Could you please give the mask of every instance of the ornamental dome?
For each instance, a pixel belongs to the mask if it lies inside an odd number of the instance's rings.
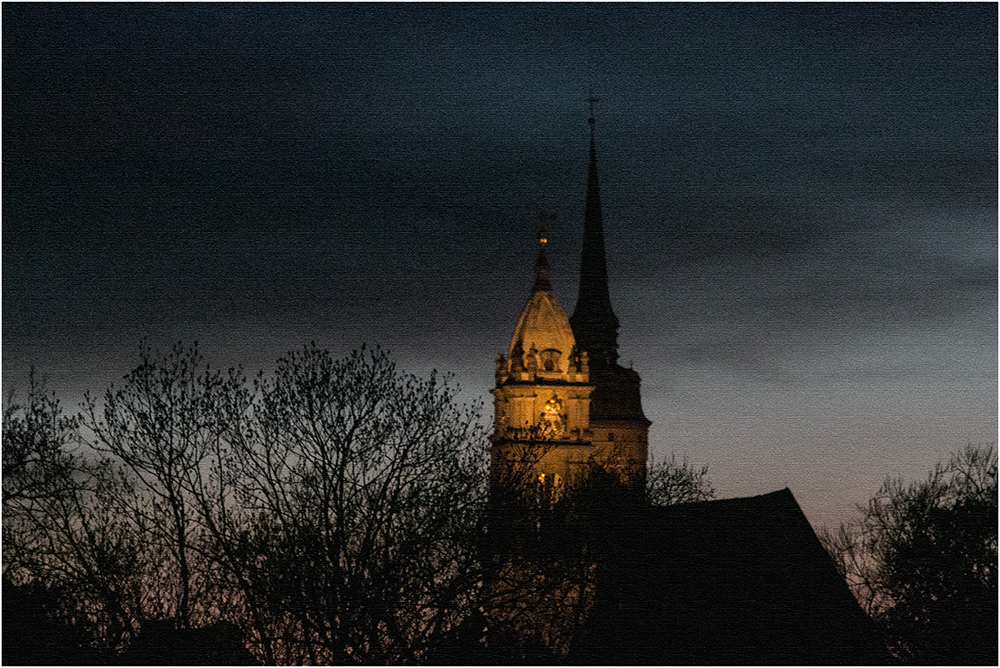
[[[569,360],[575,346],[575,339],[568,319],[555,296],[548,278],[548,267],[543,246],[536,268],[536,281],[531,295],[521,314],[514,331],[507,355],[511,361],[523,356],[525,369],[531,366],[530,358],[533,349],[536,358],[538,371],[553,371],[565,373],[569,371]]]

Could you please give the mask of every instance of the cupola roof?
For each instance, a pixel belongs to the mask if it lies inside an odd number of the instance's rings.
[[[567,362],[575,345],[575,340],[569,320],[555,297],[549,277],[549,267],[545,254],[546,238],[543,233],[539,235],[540,247],[539,257],[536,263],[536,279],[530,296],[519,318],[512,337],[508,352],[511,358],[518,354],[515,350],[520,343],[521,354],[529,353],[533,347],[537,353],[554,350],[560,352],[557,357],[560,370],[567,371]]]

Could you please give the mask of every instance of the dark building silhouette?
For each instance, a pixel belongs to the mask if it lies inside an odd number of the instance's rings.
[[[1,649],[3,665],[90,665],[108,662],[110,655],[89,647],[88,631],[68,621],[60,602],[65,593],[38,581],[22,585],[14,585],[5,572],[2,578],[2,600],[3,640]]]
[[[594,531],[602,537],[595,587],[595,602],[583,627],[574,640],[570,659],[577,663],[760,665],[809,664],[886,664],[888,657],[873,623],[860,608],[790,492],[786,489],[761,496],[695,503],[606,514]]]
[[[163,620],[148,620],[142,623],[142,631],[121,656],[121,665],[261,665],[245,646],[243,632],[231,622],[219,621],[205,627],[178,630],[173,620]]]

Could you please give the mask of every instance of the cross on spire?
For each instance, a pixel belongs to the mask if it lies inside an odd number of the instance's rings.
[[[595,122],[594,115],[594,104],[600,101],[600,98],[594,96],[592,89],[590,92],[590,98],[588,99],[590,112],[590,116],[588,121],[591,126],[593,126]]]

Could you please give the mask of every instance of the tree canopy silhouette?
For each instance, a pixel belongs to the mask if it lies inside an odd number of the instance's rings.
[[[274,376],[257,379],[257,400],[232,433],[230,466],[244,528],[235,537],[246,558],[232,562],[271,612],[285,627],[281,633],[306,640],[309,660],[398,662],[418,659],[432,637],[468,614],[479,578],[475,562],[485,477],[483,435],[476,412],[455,404],[453,390],[434,373],[427,381],[398,372],[385,352],[360,350],[339,361],[312,345],[279,360]]]
[[[835,533],[826,532],[823,539],[863,608],[881,625],[890,651],[905,662],[920,664],[995,664],[997,660],[997,456],[994,446],[969,446],[930,472],[925,480],[909,483],[895,477],[887,480],[854,520],[841,525]]]
[[[5,610],[52,640],[40,644],[24,625],[5,623],[4,634],[21,633],[23,642],[4,643],[6,663],[155,662],[183,656],[186,663],[246,661],[249,656],[265,664],[382,663],[554,660],[563,655],[592,602],[595,561],[580,550],[601,543],[584,529],[611,499],[621,504],[668,504],[712,497],[707,471],[670,458],[652,466],[647,494],[620,491],[598,462],[577,490],[542,488],[528,468],[511,472],[504,484],[529,513],[520,558],[495,560],[495,537],[503,527],[490,512],[485,429],[477,407],[460,404],[448,376],[421,378],[399,371],[387,352],[363,348],[339,359],[312,344],[280,358],[272,371],[249,380],[240,369],[213,369],[195,346],[175,345],[163,355],[141,345],[138,364],[98,398],[87,396],[81,415],[66,416],[54,395],[32,377],[24,404],[9,399],[3,411],[3,569]],[[527,635],[495,612],[513,601],[530,609],[540,633]],[[499,493],[492,507],[510,510]]]
[[[139,364],[98,401],[88,396],[82,416],[66,418],[54,397],[33,381],[25,405],[10,400],[3,411],[4,588],[59,623],[74,619],[88,644],[108,660],[156,632],[156,646],[182,645],[194,637],[190,631],[230,623],[243,630],[250,649],[266,663],[367,662],[411,662],[419,659],[435,636],[445,632],[472,609],[481,578],[476,560],[486,488],[484,435],[477,408],[458,404],[451,381],[436,374],[425,380],[400,372],[385,351],[361,349],[339,360],[312,344],[279,360],[274,372],[249,383],[238,369],[222,373],[211,368],[196,347],[177,346],[161,357],[143,345]]]

